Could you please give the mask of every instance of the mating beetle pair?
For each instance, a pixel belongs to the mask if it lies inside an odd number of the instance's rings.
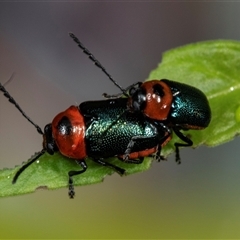
[[[0,89],[13,105],[14,104],[27,120],[33,124],[39,133],[43,135],[43,149],[33,158],[19,169],[15,175],[12,182],[15,183],[22,172],[42,155],[46,152],[53,155],[57,150],[63,155],[75,160],[82,168],[80,171],[70,171],[68,174],[69,195],[71,199],[75,195],[72,176],[81,174],[87,170],[87,165],[84,159],[88,156],[101,165],[112,167],[116,171],[123,175],[124,170],[104,160],[108,157],[117,156],[126,162],[133,163],[141,163],[144,157],[156,153],[160,160],[161,147],[171,139],[172,131],[185,143],[175,143],[176,151],[176,161],[180,163],[179,150],[179,146],[190,146],[193,144],[191,140],[183,134],[180,130],[196,129],[202,129],[208,126],[211,118],[211,113],[208,102],[205,95],[199,90],[188,85],[168,80],[154,80],[143,83],[136,83],[125,89],[119,86],[115,80],[111,77],[99,62],[82,44],[73,34],[69,34],[78,45],[89,57],[109,78],[122,92],[120,95],[115,96],[105,95],[108,99],[100,101],[94,101],[84,102],[78,106],[72,106],[60,113],[53,119],[52,123],[46,125],[43,132],[39,126],[34,123],[23,111],[2,85],[0,83]],[[119,97],[123,95],[127,97]]]

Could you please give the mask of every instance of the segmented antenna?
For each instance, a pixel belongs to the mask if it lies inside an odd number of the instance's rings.
[[[126,91],[126,90],[121,87],[111,76],[101,64],[87,48],[85,47],[73,33],[69,33],[69,35],[77,44],[82,50],[96,66],[100,68],[108,77],[113,83],[116,86],[121,90],[124,95],[128,97],[129,96]]]
[[[8,92],[0,82],[0,91],[2,91],[3,92],[5,97],[9,100],[9,102],[13,104],[26,119],[37,129],[38,133],[43,135],[43,133],[40,127],[31,120],[25,113],[17,103],[14,99]]]
[[[15,184],[18,178],[23,171],[34,162],[41,156],[45,153],[45,150],[44,149],[42,150],[39,152],[38,152],[36,156],[35,156],[28,162],[19,169],[16,173],[12,181],[12,184]]]

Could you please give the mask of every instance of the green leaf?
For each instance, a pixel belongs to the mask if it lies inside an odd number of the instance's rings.
[[[71,170],[79,170],[80,166],[73,160],[65,157],[59,153],[52,155],[45,153],[35,162],[26,169],[19,177],[16,183],[12,185],[12,180],[19,167],[15,167],[14,169],[6,169],[0,170],[0,197],[29,193],[33,192],[37,189],[43,188],[50,189],[55,189],[63,187],[67,187],[68,181],[68,172]],[[102,182],[106,175],[110,175],[114,173],[112,169],[100,165],[89,159],[86,160],[88,168],[85,173],[78,176],[74,176],[74,186],[83,185],[87,185]],[[142,164],[128,164],[121,161],[115,158],[112,158],[107,161],[126,170],[126,175],[146,170],[150,167],[151,163],[151,158],[146,158]],[[67,196],[67,189],[66,194]]]
[[[151,72],[149,79],[168,79],[185,83],[196,87],[200,89],[205,93],[209,100],[212,111],[212,120],[208,128],[204,130],[192,130],[185,133],[194,141],[194,147],[204,144],[211,146],[215,146],[233,139],[240,131],[240,43],[235,41],[230,41],[218,40],[187,45],[167,52],[163,56],[163,60],[155,70]],[[20,176],[16,184],[12,185],[11,181],[19,166],[12,169],[4,169],[0,171],[0,196],[6,196],[15,195],[33,192],[38,188],[42,188],[55,189],[67,186],[68,178],[67,171],[74,170],[79,170],[79,166],[71,159],[64,157],[60,154],[55,154],[51,156],[46,153],[38,159],[40,160],[27,168]],[[74,177],[74,186],[91,184],[103,181],[106,175],[112,174],[113,170],[102,166],[90,160],[87,160],[88,169],[85,173]],[[130,174],[147,170],[151,164],[151,158],[146,158],[142,164],[137,165],[124,163],[116,158],[110,158],[109,162],[126,170],[127,174]],[[174,142],[179,141],[175,135],[172,141],[167,144],[162,151],[165,156],[174,151]]]

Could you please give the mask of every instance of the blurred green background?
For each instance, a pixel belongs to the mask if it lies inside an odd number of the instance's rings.
[[[101,99],[102,92],[115,93],[119,92],[102,72],[86,58],[68,36],[68,32],[73,31],[94,54],[117,81],[123,86],[146,79],[150,71],[155,68],[160,61],[162,52],[188,43],[213,39],[240,39],[239,23],[240,17],[240,3],[220,2],[101,2],[50,2],[0,3],[0,83],[6,82],[14,71],[16,73],[13,79],[6,87],[30,117],[43,128],[56,114],[71,105],[88,100]],[[66,189],[52,191],[40,190],[28,195],[0,199],[0,238],[85,238],[129,238],[166,238],[240,238],[240,186],[239,137],[226,144],[215,148],[182,149],[181,153],[182,164],[177,166],[172,155],[166,162],[154,163],[149,171],[126,177],[120,177],[116,174],[105,179],[104,183],[90,186],[76,188],[76,198],[69,201]],[[0,99],[0,168],[12,167],[25,161],[35,152],[41,149],[41,137],[36,131],[1,94]]]

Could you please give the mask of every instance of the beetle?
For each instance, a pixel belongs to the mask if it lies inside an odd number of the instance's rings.
[[[129,98],[123,98],[109,99],[98,101],[90,101],[81,103],[79,106],[71,106],[67,109],[56,116],[51,123],[45,126],[44,131],[28,117],[18,104],[0,82],[0,90],[4,95],[35,128],[39,134],[43,135],[43,149],[38,153],[18,170],[13,178],[12,183],[16,183],[21,173],[46,152],[52,155],[58,151],[63,155],[67,157],[75,160],[77,164],[81,166],[81,171],[68,171],[68,179],[69,197],[74,198],[75,193],[74,189],[73,176],[84,173],[88,168],[84,158],[89,157],[101,165],[110,167],[120,174],[124,174],[125,170],[105,161],[106,158],[116,156],[128,163],[134,163],[138,164],[142,162],[144,157],[157,153],[157,157],[161,159],[160,153],[161,147],[169,141],[170,132],[164,128],[161,122],[156,122],[151,119],[147,119],[141,114],[127,110]],[[127,92],[116,83],[96,59],[79,41],[73,34],[69,35],[76,41],[80,47],[98,67],[104,71],[112,82],[122,90],[123,94],[127,95]]]
[[[143,83],[139,82],[128,87],[129,89],[128,107],[129,111],[142,113],[147,119],[151,119],[157,122],[161,122],[168,132],[173,131],[184,143],[175,142],[176,162],[181,163],[179,151],[179,147],[184,146],[192,146],[193,144],[191,139],[183,134],[180,130],[191,130],[189,129],[200,130],[206,128],[209,124],[211,120],[211,111],[207,97],[201,90],[192,86],[182,83],[165,79],[160,80],[151,80]]]
[[[96,162],[104,166],[110,167],[120,174],[124,174],[125,170],[109,163],[103,160],[109,157],[117,156],[127,163],[141,163],[144,157],[161,150],[161,146],[167,142],[169,135],[162,126],[147,120],[137,113],[132,113],[126,110],[128,98],[121,98],[97,101],[82,102],[79,106],[71,106],[67,109],[56,116],[51,123],[45,126],[44,131],[29,118],[22,110],[13,98],[0,83],[0,89],[13,105],[14,104],[27,120],[32,123],[43,137],[43,149],[34,157],[17,171],[11,183],[15,183],[22,172],[42,155],[46,152],[52,155],[58,151],[63,155],[75,160],[82,168],[82,170],[68,172],[69,179],[68,182],[70,199],[75,195],[72,177],[83,173],[88,169],[84,158],[89,157]]]

